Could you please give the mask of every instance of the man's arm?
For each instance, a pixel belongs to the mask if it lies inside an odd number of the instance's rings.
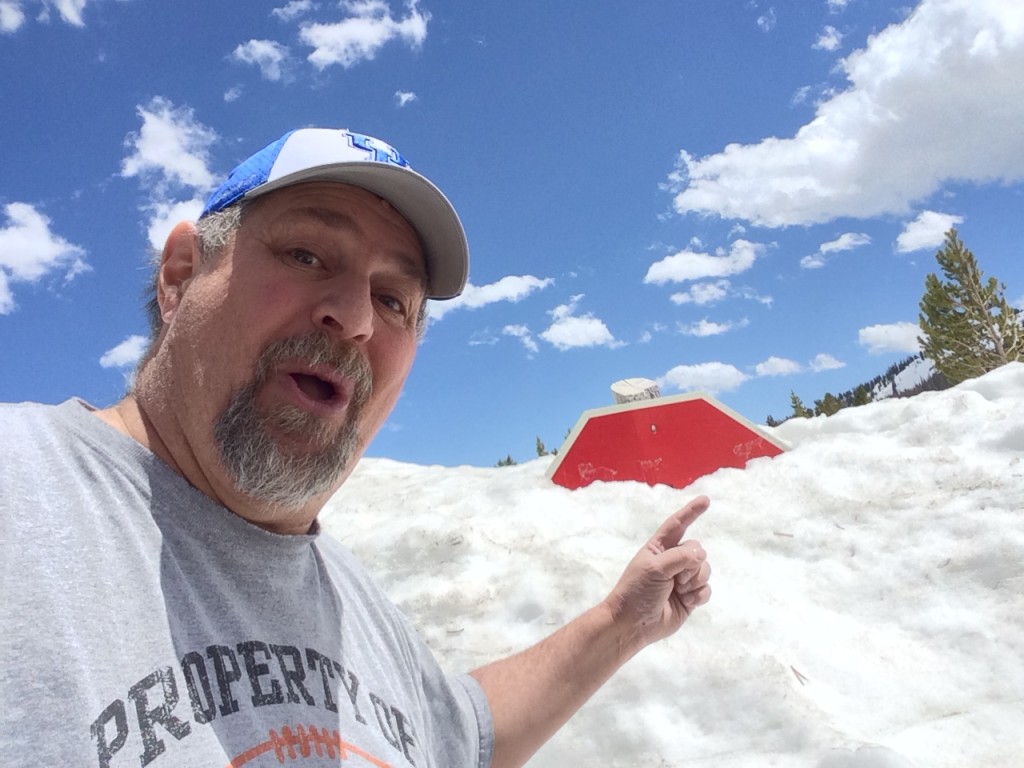
[[[526,651],[475,670],[471,674],[480,682],[490,705],[495,726],[494,768],[513,768],[523,765],[623,664],[644,647],[675,632],[694,609],[710,600],[710,568],[703,548],[697,541],[682,540],[688,527],[708,508],[710,501],[702,495],[668,518],[632,560],[608,597],[552,635]]]

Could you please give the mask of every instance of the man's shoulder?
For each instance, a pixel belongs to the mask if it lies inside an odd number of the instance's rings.
[[[41,409],[47,409],[56,408],[56,405],[42,403],[31,401],[24,401],[20,402],[0,402],[0,416],[16,415]]]
[[[61,406],[34,402],[19,402],[17,403],[0,403],[0,441],[12,438],[12,432],[20,432],[26,429],[40,426],[60,418],[58,413]]]
[[[73,428],[76,423],[81,423],[81,417],[88,414],[90,407],[81,400],[71,399],[59,404],[47,404],[35,402],[0,403],[0,443],[16,439],[24,439],[27,431],[30,437],[46,431],[65,431]]]
[[[95,416],[93,407],[79,399],[71,399],[59,404],[46,404],[30,402],[16,403],[0,403],[0,454],[5,457],[1,463],[22,462],[34,463],[60,454],[65,456],[98,450],[107,451],[110,443],[107,426]]]
[[[30,401],[12,402],[0,402],[0,418],[6,419],[25,418],[49,418],[75,408],[85,410],[92,408],[83,401],[77,398],[72,398],[57,404]]]

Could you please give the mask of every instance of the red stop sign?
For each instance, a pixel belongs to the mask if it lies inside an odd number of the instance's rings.
[[[742,468],[752,458],[777,456],[786,449],[782,443],[722,404],[702,393],[628,403],[585,412],[548,470],[547,476],[556,484],[573,490],[596,481],[641,481],[651,485],[659,483],[682,489],[698,478],[724,467]]]

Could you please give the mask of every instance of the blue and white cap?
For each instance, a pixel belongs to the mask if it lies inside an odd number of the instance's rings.
[[[293,130],[250,157],[235,168],[226,180],[207,200],[200,217],[217,212],[243,199],[248,200],[284,187],[308,181],[332,181],[350,184],[367,190],[386,200],[410,223],[422,242],[428,275],[427,297],[434,299],[454,298],[463,291],[468,275],[468,245],[463,227],[453,206],[441,191],[428,179],[412,170],[405,158],[390,145],[378,139],[346,130],[314,128]]]

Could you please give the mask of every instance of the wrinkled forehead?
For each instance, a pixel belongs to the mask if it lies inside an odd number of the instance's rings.
[[[333,182],[307,182],[273,191],[247,201],[243,213],[243,227],[247,222],[250,228],[263,228],[282,234],[297,227],[311,227],[343,235],[353,233],[373,238],[375,247],[401,263],[404,271],[416,276],[426,287],[428,276],[422,238],[415,228],[390,202],[376,194],[355,185]]]

